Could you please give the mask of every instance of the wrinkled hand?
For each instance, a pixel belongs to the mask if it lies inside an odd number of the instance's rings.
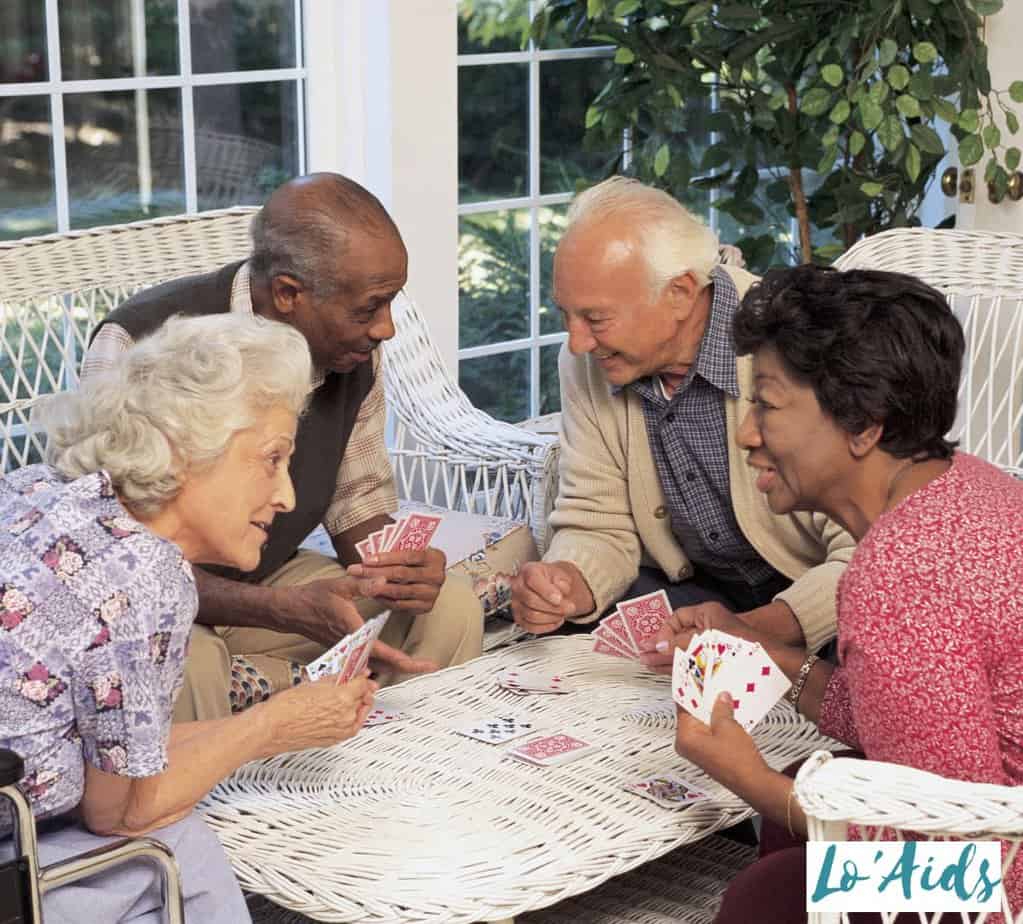
[[[286,607],[289,627],[311,639],[329,647],[363,625],[363,620],[354,603],[355,599],[374,596],[382,585],[381,581],[348,576],[340,578],[326,579],[280,589]]]
[[[641,644],[641,662],[659,673],[671,674],[675,648],[686,648],[694,634],[710,629],[715,629],[741,637],[749,637],[751,632],[749,626],[740,617],[715,600],[677,609],[671,614],[657,634]]]
[[[588,612],[593,608],[592,595],[575,566],[564,562],[529,562],[522,565],[519,571],[511,580],[511,606],[515,622],[527,632],[538,634],[548,633],[556,630],[569,618]],[[585,596],[589,597],[590,605],[584,609],[580,604],[580,583]]]
[[[699,767],[711,777],[732,791],[744,796],[757,786],[756,781],[774,773],[764,760],[753,738],[735,719],[731,696],[728,692],[722,692],[715,698],[709,726],[677,706],[677,724],[675,748],[679,755]]]
[[[265,710],[270,722],[272,754],[315,747],[328,747],[354,736],[361,727],[373,705],[377,684],[364,675],[338,686],[335,676],[326,676],[314,682],[305,682],[276,694],[259,707]]]
[[[424,550],[407,550],[386,552],[367,556],[363,562],[349,566],[348,573],[358,578],[365,578],[380,582],[379,588],[370,595],[394,609],[418,615],[432,611],[446,577],[446,556],[442,550],[430,547]]]

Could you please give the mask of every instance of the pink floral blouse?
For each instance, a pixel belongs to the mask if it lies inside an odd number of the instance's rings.
[[[198,604],[191,568],[176,545],[149,532],[121,507],[104,472],[69,481],[45,464],[21,468],[0,480],[0,746],[20,753],[27,767],[23,785],[39,818],[73,809],[83,796],[85,760],[105,772],[134,777],[150,776],[165,769],[172,705],[180,683],[188,637]],[[9,829],[9,816],[0,816],[0,830]]]

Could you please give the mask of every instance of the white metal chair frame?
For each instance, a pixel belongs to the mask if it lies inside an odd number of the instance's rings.
[[[834,757],[828,751],[818,751],[800,767],[795,783],[795,794],[807,817],[809,841],[846,841],[853,827],[864,840],[906,840],[908,835],[929,840],[1001,840],[1010,844],[1003,861],[1003,873],[1016,859],[1023,837],[1023,788],[951,780],[914,768],[882,762]],[[846,924],[848,914],[811,913],[809,924]],[[1023,922],[1023,908],[1011,909],[1003,892],[1004,923]],[[939,921],[942,912],[919,912],[921,924]],[[991,915],[980,914],[974,924],[983,924]]]
[[[978,231],[938,230],[917,228],[890,230],[858,242],[835,263],[837,268],[886,270],[914,275],[945,294],[962,324],[966,338],[966,352],[959,392],[960,411],[949,438],[960,440],[960,448],[1018,475],[1023,471],[1023,235]]]

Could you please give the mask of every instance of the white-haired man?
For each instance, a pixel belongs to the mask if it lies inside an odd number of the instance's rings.
[[[562,403],[560,491],[551,521],[555,533],[543,561],[525,565],[513,583],[512,605],[517,623],[533,633],[551,632],[567,621],[593,622],[617,599],[664,588],[673,606],[723,607],[781,637],[816,649],[835,635],[835,585],[855,545],[848,533],[819,514],[773,515],[758,490],[734,436],[753,386],[749,358],[736,358],[730,333],[734,311],[755,278],[744,270],[719,264],[717,237],[668,194],[628,179],[616,176],[581,194],[574,202],[554,260],[554,295],[569,335],[559,363]],[[669,653],[644,655],[646,662],[664,669],[671,658]]]

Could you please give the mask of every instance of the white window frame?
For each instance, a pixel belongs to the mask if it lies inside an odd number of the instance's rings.
[[[529,209],[529,332],[527,336],[513,340],[458,349],[459,369],[463,360],[529,350],[529,417],[536,417],[540,412],[540,351],[542,347],[560,344],[568,338],[565,332],[540,334],[541,294],[540,290],[541,252],[539,213],[540,208],[564,205],[572,200],[574,193],[540,194],[540,66],[541,62],[613,57],[614,49],[608,46],[562,49],[538,49],[531,39],[527,50],[512,52],[458,54],[457,68],[505,64],[528,64],[528,157],[527,162],[528,194],[524,196],[459,204],[457,210],[458,217],[509,210]],[[540,0],[530,0],[528,14],[532,22],[540,6]]]
[[[18,96],[48,96],[50,104],[52,161],[57,232],[71,231],[65,140],[64,97],[71,94],[164,89],[181,90],[181,111],[185,205],[184,214],[194,214],[198,210],[193,96],[196,87],[264,82],[293,81],[296,95],[298,174],[306,171],[306,100],[308,72],[305,65],[303,0],[293,0],[295,21],[296,66],[289,68],[219,72],[197,74],[192,72],[189,0],[177,0],[179,73],[174,75],[78,80],[63,80],[59,31],[59,0],[45,0],[45,15],[48,80],[22,83],[0,83],[0,98]],[[138,66],[145,67],[145,28],[135,28],[132,35],[133,51]],[[148,133],[143,115],[137,125],[140,152],[148,149]],[[130,0],[137,11],[133,19],[134,26],[144,25],[144,0]],[[145,202],[147,185],[145,159],[140,157],[140,195]]]

